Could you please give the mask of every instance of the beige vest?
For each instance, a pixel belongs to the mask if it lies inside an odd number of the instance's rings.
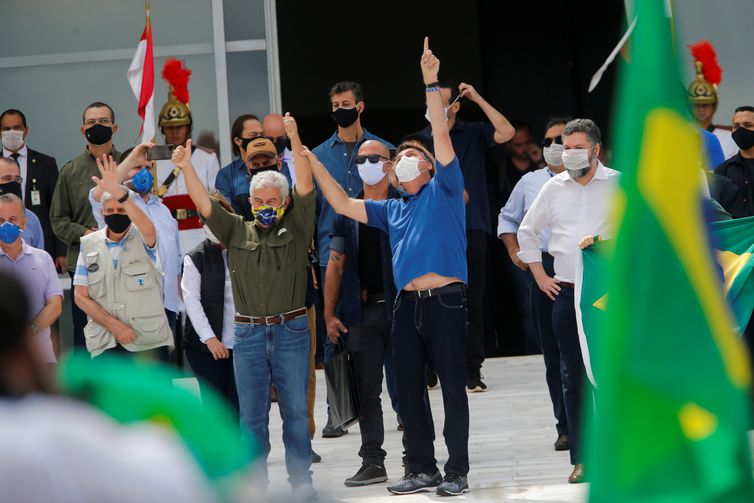
[[[132,226],[121,244],[117,270],[113,266],[112,255],[106,244],[106,228],[81,238],[82,250],[88,272],[88,284],[89,296],[111,315],[132,327],[136,335],[134,343],[123,345],[129,351],[142,351],[164,346],[174,347],[173,336],[163,307],[162,274],[146,252],[143,239],[136,226]],[[112,334],[104,327],[89,317],[84,331],[87,348],[94,358],[106,350],[115,347],[117,342]]]

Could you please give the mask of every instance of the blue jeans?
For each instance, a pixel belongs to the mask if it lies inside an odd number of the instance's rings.
[[[241,422],[255,437],[260,447],[266,450],[264,458],[259,463],[266,476],[266,461],[270,446],[268,422],[271,404],[270,393],[271,384],[275,385],[277,400],[283,422],[283,441],[285,448],[285,462],[292,487],[311,483],[311,446],[309,434],[307,403],[307,389],[309,377],[309,353],[311,344],[307,318],[303,316],[278,325],[258,325],[236,324],[233,356]]]

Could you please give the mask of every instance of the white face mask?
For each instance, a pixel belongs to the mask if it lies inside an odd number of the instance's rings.
[[[563,164],[572,179],[576,180],[582,178],[588,173],[591,166],[589,158],[589,151],[585,149],[570,149],[564,151],[562,156]]]
[[[374,163],[367,160],[362,164],[357,165],[359,174],[365,185],[375,185],[382,181],[386,174],[383,170],[384,161],[379,161]]]
[[[23,131],[9,130],[11,131],[2,131],[2,145],[8,150],[12,151],[16,151],[20,149],[24,144]]]
[[[428,108],[427,108],[424,116],[427,121],[431,123],[431,121]],[[449,107],[444,107],[444,113],[446,121],[448,120],[448,113]]]
[[[560,144],[554,143],[549,147],[543,147],[543,155],[546,163],[551,166],[563,166],[563,157],[564,147]]]
[[[419,166],[421,160],[419,157],[411,156],[403,156],[399,161],[395,167],[395,173],[398,181],[402,183],[410,181],[418,177],[421,173]]]
[[[217,244],[221,244],[220,240],[216,237],[206,225],[202,225],[207,237],[212,243]]]

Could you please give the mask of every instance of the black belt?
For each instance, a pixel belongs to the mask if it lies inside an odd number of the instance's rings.
[[[197,210],[183,209],[177,209],[172,211],[171,212],[172,216],[177,220],[185,220],[191,218],[195,218],[201,216]]]
[[[307,315],[307,308],[300,308],[281,314],[269,316],[261,316],[259,317],[236,314],[234,318],[235,323],[242,324],[265,325],[278,325],[283,323]]]
[[[571,288],[569,289],[574,289],[575,287],[574,283],[569,282],[559,281],[557,284],[562,287]]]
[[[386,299],[383,291],[379,293],[367,293],[363,298],[362,296],[363,301],[362,301],[364,305],[368,304],[377,303],[384,303]]]
[[[455,282],[442,287],[420,290],[403,290],[403,294],[410,299],[417,299],[415,298],[424,299],[429,298],[445,294],[460,293],[464,292],[466,288],[466,284]]]

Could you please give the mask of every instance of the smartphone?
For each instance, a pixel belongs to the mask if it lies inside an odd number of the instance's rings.
[[[173,150],[178,146],[170,144],[164,145],[157,145],[153,147],[147,149],[147,160],[164,160],[171,159]]]

